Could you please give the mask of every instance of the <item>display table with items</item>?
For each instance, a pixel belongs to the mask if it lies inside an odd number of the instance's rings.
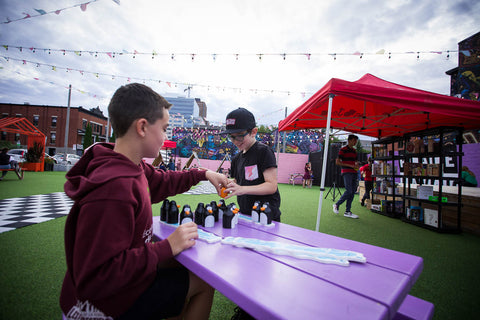
[[[454,127],[439,127],[410,133],[400,137],[386,138],[372,142],[372,149],[374,162],[373,173],[377,180],[374,187],[374,197],[370,205],[371,210],[394,217],[401,217],[403,221],[441,232],[460,232],[462,224],[462,185],[461,178],[463,134],[462,128]]]
[[[460,223],[462,231],[474,234],[480,235],[480,188],[472,187],[462,187],[461,202],[462,203],[460,219]],[[443,186],[442,191],[443,205],[442,209],[443,223],[448,226],[455,228],[457,223],[458,213],[456,203],[458,203],[458,186]],[[436,206],[439,199],[439,185],[428,186],[433,188],[433,190],[427,190],[428,197],[432,197],[433,203],[427,203],[423,200],[423,210],[419,212],[418,219],[414,216],[407,217],[421,224],[425,224],[434,228],[438,228],[438,212]],[[423,185],[411,184],[409,194],[412,204],[415,205],[415,200],[418,195],[418,187],[422,188]],[[398,188],[403,194],[403,184],[399,184]],[[452,202],[455,205],[447,205]],[[433,196],[429,194],[433,191]]]
[[[372,160],[374,161],[372,165],[372,175],[375,179],[374,185],[372,190],[373,198],[369,205],[370,209],[375,212],[392,217],[398,218],[403,215],[403,201],[402,196],[398,191],[397,184],[403,176],[398,170],[401,166],[402,157],[398,151],[399,142],[402,141],[400,137],[393,137],[379,140],[372,142]]]
[[[253,209],[253,217],[240,214],[233,204],[226,206],[221,202],[222,212],[210,212],[197,219],[188,208],[187,213],[177,205],[173,215],[166,212],[171,206],[163,206],[161,217],[154,217],[153,235],[159,239],[167,238],[183,220],[199,222],[199,238],[193,247],[175,257],[183,265],[254,317],[260,319],[407,319],[409,315],[420,314],[428,320],[433,314],[433,304],[408,295],[410,290],[420,275],[423,267],[423,259],[419,257],[269,220],[265,204]],[[213,211],[213,200],[209,205],[198,205]],[[213,214],[213,225],[204,219]]]

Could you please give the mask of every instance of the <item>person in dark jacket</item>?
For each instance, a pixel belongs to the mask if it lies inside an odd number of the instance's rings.
[[[220,188],[227,185],[228,181],[225,176],[212,171],[192,170],[186,172],[158,171],[141,159],[157,157],[166,137],[166,130],[168,126],[170,104],[162,97],[145,85],[134,83],[119,88],[113,96],[108,108],[112,125],[117,137],[115,144],[95,144],[88,149],[79,161],[66,175],[65,193],[75,201],[65,224],[65,248],[67,268],[60,296],[61,308],[67,319],[160,319],[177,316],[187,319],[208,319],[212,303],[214,290],[209,285],[182,266],[176,263],[173,257],[193,245],[198,237],[197,226],[193,222],[181,225],[165,240],[153,242],[152,203],[157,203],[168,197],[185,191],[202,180],[210,180],[220,195]]]
[[[1,152],[0,153],[0,169],[16,169],[18,173],[20,169],[20,168],[17,161],[13,160],[10,160],[11,156],[8,153],[9,148],[3,148]],[[9,171],[3,171],[1,177],[0,176],[0,181],[2,181],[5,176],[8,172]]]

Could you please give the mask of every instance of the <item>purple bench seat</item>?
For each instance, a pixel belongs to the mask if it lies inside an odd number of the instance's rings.
[[[432,319],[434,310],[434,305],[429,302],[410,295],[407,295],[397,312],[393,320],[428,320]]]

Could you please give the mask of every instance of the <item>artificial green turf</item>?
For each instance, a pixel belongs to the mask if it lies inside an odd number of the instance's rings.
[[[332,198],[331,193],[323,202],[323,208],[320,222],[320,231],[337,236],[420,256],[424,259],[424,270],[410,293],[435,304],[434,319],[472,319],[477,317],[476,310],[480,288],[480,274],[477,269],[480,264],[480,237],[465,233],[457,235],[443,234],[424,229],[387,217],[373,213],[360,205],[356,196],[351,210],[361,218],[357,220],[344,218],[342,214],[336,215],[332,213]],[[66,218],[59,218],[54,220],[0,234],[0,319],[61,319],[61,313],[58,303],[59,294],[65,270],[63,242],[63,229]],[[281,184],[279,187],[282,198],[282,222],[314,230],[319,199],[319,188],[305,189],[299,186]],[[22,182],[13,174],[9,173],[5,179],[0,182],[0,199],[63,191],[65,172],[25,172],[25,178]],[[229,319],[233,313],[234,304],[217,291],[210,319]],[[193,208],[200,202],[208,202],[220,199],[215,195],[179,195],[172,197],[179,205],[190,204]],[[154,215],[159,215],[161,204],[154,204],[153,209]],[[340,209],[341,214],[345,208],[343,204]]]

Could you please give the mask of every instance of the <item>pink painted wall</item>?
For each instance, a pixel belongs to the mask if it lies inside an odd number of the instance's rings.
[[[278,163],[278,183],[288,183],[290,178],[290,174],[297,173],[301,173],[303,176],[305,163],[308,161],[308,154],[300,154],[280,153]],[[216,160],[200,159],[200,166],[214,171],[216,171],[222,160]],[[227,169],[230,168],[230,161],[225,161],[221,168]],[[182,168],[187,161],[187,158],[176,158],[181,160]],[[143,159],[148,163],[152,163],[154,159],[152,158]],[[198,164],[195,158],[191,165]]]
[[[290,174],[297,173],[301,173],[303,176],[305,163],[308,161],[308,154],[302,154],[280,153],[278,163],[278,183],[289,183]],[[467,166],[476,176],[480,182],[480,143],[476,144],[467,144],[463,145],[464,156],[462,160],[463,164]],[[220,160],[214,160],[200,159],[200,164],[201,166],[211,170],[216,170],[221,162]],[[230,162],[225,162],[222,167],[226,169],[230,168]],[[176,158],[181,160],[182,166],[187,162],[188,158]],[[153,158],[149,159],[144,159],[149,163],[153,162]],[[198,165],[195,159],[192,164],[196,164]]]

